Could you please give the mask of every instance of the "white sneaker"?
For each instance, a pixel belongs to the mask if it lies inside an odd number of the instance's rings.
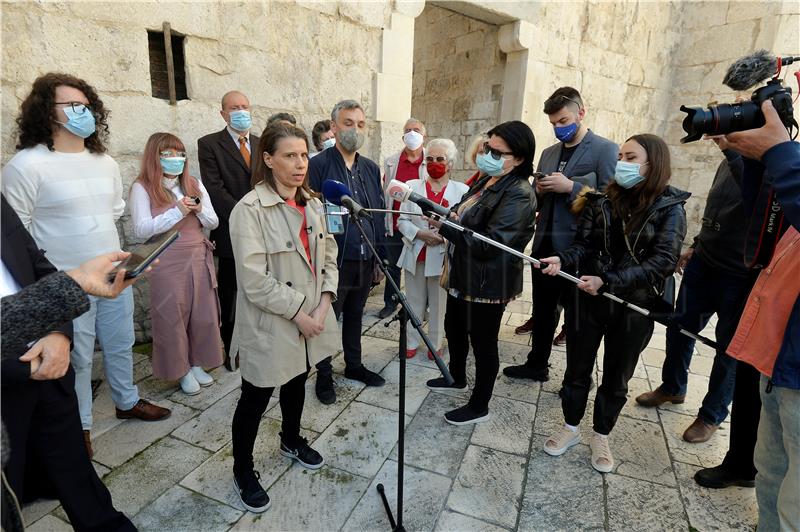
[[[593,468],[600,472],[605,473],[611,472],[614,466],[614,462],[608,441],[608,437],[597,433],[594,433],[590,441],[590,446],[592,455],[591,462]]]
[[[191,370],[185,375],[180,380],[180,386],[183,392],[188,395],[197,395],[200,391],[200,385]]]
[[[571,447],[581,442],[581,434],[579,429],[573,431],[563,425],[557,432],[546,440],[543,448],[546,453],[552,456],[559,456],[563,454]]]
[[[212,385],[214,381],[213,377],[203,370],[203,368],[199,366],[191,366],[190,371],[194,376],[199,385],[205,387]]]

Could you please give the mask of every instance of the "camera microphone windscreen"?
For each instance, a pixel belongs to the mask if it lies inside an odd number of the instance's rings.
[[[723,84],[734,90],[739,91],[747,90],[769,78],[773,77],[777,72],[777,58],[766,50],[762,49],[739,59],[730,65],[723,80]]]

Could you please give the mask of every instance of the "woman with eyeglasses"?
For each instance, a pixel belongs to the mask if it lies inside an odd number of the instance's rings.
[[[587,194],[587,203],[581,214],[575,239],[571,247],[555,256],[541,259],[544,274],[555,275],[563,268],[580,274],[578,300],[573,306],[576,318],[568,321],[567,363],[561,395],[565,425],[545,441],[544,452],[557,457],[581,441],[579,426],[585,412],[600,341],[604,341],[603,375],[594,403],[593,434],[590,440],[592,466],[599,472],[611,472],[614,466],[608,438],[627,399],[628,383],[633,374],[640,355],[650,340],[654,326],[652,320],[604,297],[597,297],[601,291],[606,290],[640,307],[651,309],[660,306],[665,289],[665,281],[675,271],[686,230],[685,202],[691,194],[669,186],[671,171],[669,149],[662,139],[654,135],[644,134],[630,137],[621,147],[614,177],[604,192]]]
[[[450,356],[449,368],[455,382],[449,386],[443,378],[428,380],[427,387],[434,390],[467,388],[466,360],[471,342],[475,361],[475,384],[468,404],[444,414],[446,421],[457,426],[489,420],[489,404],[499,367],[498,337],[505,306],[522,292],[523,261],[518,258],[476,239],[470,232],[462,232],[430,219],[429,221],[448,242],[441,286],[448,292],[444,325]],[[533,236],[536,195],[528,179],[533,173],[535,142],[533,131],[521,121],[511,121],[500,124],[489,131],[481,153],[476,157],[477,166],[485,175],[476,182],[451,212],[451,218],[466,228],[522,252]]]
[[[440,357],[443,339],[446,293],[439,285],[444,260],[445,242],[439,232],[420,216],[404,214],[399,216],[397,227],[402,236],[404,246],[398,261],[398,266],[406,271],[405,287],[409,303],[416,316],[422,316],[429,307],[429,330],[431,341]],[[406,182],[412,191],[446,208],[458,204],[468,188],[465,184],[449,179],[458,152],[452,139],[435,139],[429,142],[425,158],[427,179],[416,179]],[[409,328],[406,358],[413,358],[422,341],[415,329]],[[401,204],[401,211],[422,214],[422,210],[415,203],[408,201]],[[433,354],[428,351],[428,357],[433,360]]]
[[[204,369],[221,366],[223,355],[220,332],[220,311],[217,293],[217,284],[212,254],[213,246],[203,231],[217,228],[218,219],[203,184],[189,175],[184,144],[178,137],[169,133],[154,133],[147,141],[143,155],[140,172],[130,191],[131,214],[135,237],[146,239],[173,229],[179,231],[180,236],[160,257],[159,267],[150,274],[150,308],[152,324],[152,368],[154,377],[164,380],[179,380],[182,391],[188,395],[195,395],[215,381]]]

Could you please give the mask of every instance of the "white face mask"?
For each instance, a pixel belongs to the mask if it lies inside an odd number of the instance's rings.
[[[323,150],[334,147],[335,145],[335,138],[332,137],[327,139],[322,142],[322,148]]]
[[[415,150],[422,146],[424,138],[422,134],[415,131],[410,131],[404,134],[403,139],[404,143],[409,150]]]

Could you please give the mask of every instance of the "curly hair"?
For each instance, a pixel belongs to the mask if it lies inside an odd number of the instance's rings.
[[[19,116],[15,119],[19,132],[18,150],[34,147],[38,144],[45,144],[50,151],[54,151],[53,138],[54,127],[58,125],[58,121],[55,106],[55,94],[57,86],[67,86],[80,90],[85,95],[89,102],[89,107],[95,116],[96,124],[96,130],[92,135],[85,139],[85,146],[91,153],[104,153],[106,149],[105,143],[107,139],[109,130],[107,120],[109,112],[105,107],[93,87],[83,80],[71,75],[63,73],[47,73],[34,81],[31,91],[21,105]]]

